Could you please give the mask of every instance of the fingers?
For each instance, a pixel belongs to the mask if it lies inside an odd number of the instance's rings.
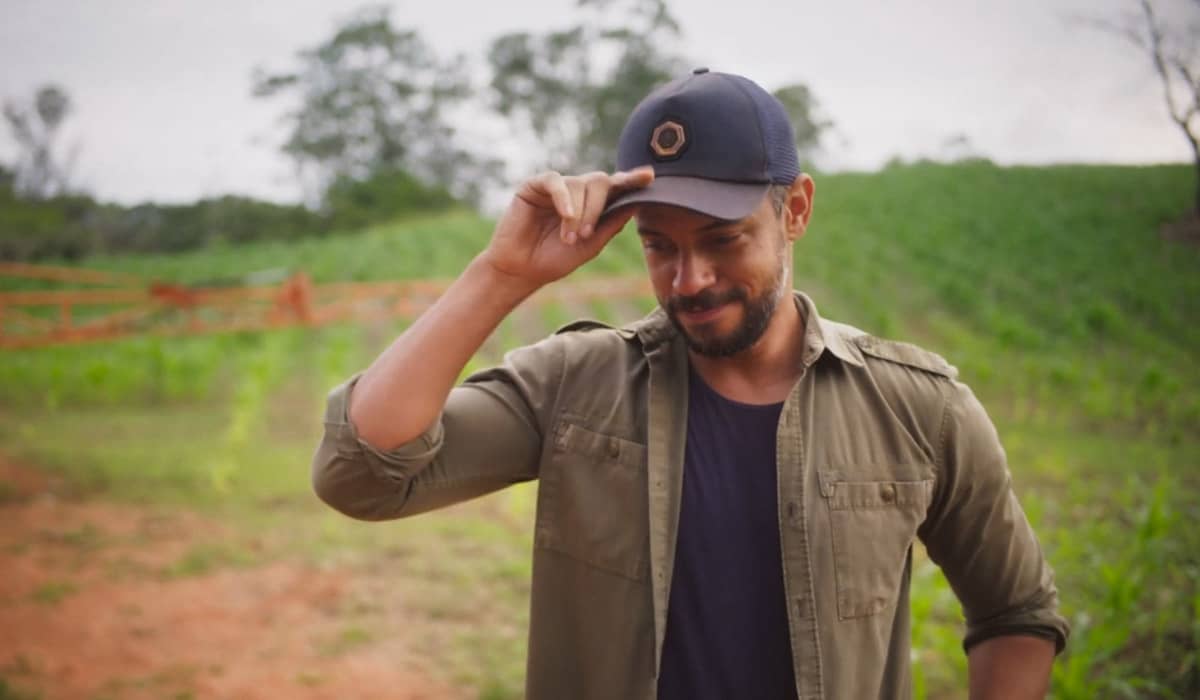
[[[578,239],[584,220],[582,214],[586,197],[586,182],[584,178],[578,177],[567,177],[564,182],[569,193],[574,216],[562,219],[559,232],[561,241],[569,245],[574,244]]]
[[[631,216],[617,217],[618,221],[609,216],[604,222],[600,219],[606,205],[615,195],[621,192],[644,187],[654,180],[654,172],[651,166],[644,166],[633,170],[617,172],[612,174],[596,172],[581,176],[583,197],[582,204],[578,207],[580,211],[578,240],[586,240],[602,229],[606,235],[617,232]],[[616,220],[616,227],[611,225]]]
[[[646,166],[632,170],[610,174],[599,171],[578,176],[567,176],[551,171],[539,175],[527,184],[528,190],[540,204],[534,201],[529,202],[540,207],[551,205],[560,220],[558,233],[561,241],[568,245],[591,238],[601,227],[606,235],[616,232],[629,220],[629,216],[618,217],[610,222],[612,217],[597,225],[605,205],[616,193],[644,187],[654,180],[654,173],[651,167]]]
[[[565,222],[574,221],[577,216],[577,211],[573,204],[573,199],[566,179],[559,173],[551,171],[542,174],[539,179],[542,190],[549,195],[558,216]]]
[[[579,235],[582,240],[590,237],[594,231],[597,223],[606,203],[611,189],[610,178],[609,174],[597,172],[584,176],[583,199]]]
[[[607,177],[609,188],[605,198],[605,206],[617,196],[628,191],[642,188],[653,182],[655,175],[652,166],[643,166],[632,170],[616,172]],[[601,218],[593,224],[592,230],[597,238],[602,240],[602,246],[624,227],[637,211],[637,206],[626,206],[605,214],[601,208]]]
[[[613,190],[625,191],[633,189],[638,189],[647,186],[654,180],[655,174],[652,166],[642,166],[633,170],[617,172],[610,176],[610,184]]]

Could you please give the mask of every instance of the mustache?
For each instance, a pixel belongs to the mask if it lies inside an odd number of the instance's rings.
[[[726,303],[746,300],[746,295],[739,289],[735,288],[721,293],[714,290],[705,290],[693,296],[673,296],[668,299],[668,311],[673,313],[686,312],[701,312],[706,311]]]

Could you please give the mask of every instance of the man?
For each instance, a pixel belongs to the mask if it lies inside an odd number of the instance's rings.
[[[325,502],[356,519],[381,520],[417,514],[530,479],[539,479],[526,694],[531,698],[905,698],[911,693],[909,590],[912,542],[919,537],[946,574],[964,607],[972,698],[1042,698],[1054,655],[1067,639],[1051,571],[1013,494],[1002,448],[982,407],[939,356],[822,319],[809,297],[791,291],[791,256],[813,213],[814,182],[800,170],[783,106],[747,78],[699,69],[654,91],[634,110],[620,138],[617,173],[568,177],[549,172],[522,184],[486,247],[439,300],[365,371],[330,393],[324,438],[313,460],[314,488]],[[463,367],[501,320],[531,293],[594,257],[634,215],[660,309],[623,329],[578,322],[452,388]]]

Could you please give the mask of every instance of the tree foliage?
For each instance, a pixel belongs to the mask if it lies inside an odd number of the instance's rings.
[[[253,95],[265,98],[288,97],[293,105],[284,118],[290,129],[282,150],[295,161],[314,201],[320,201],[334,183],[344,179],[364,181],[381,172],[408,172],[430,186],[439,187],[467,199],[477,199],[481,187],[499,174],[498,162],[479,157],[463,148],[448,115],[472,94],[463,56],[442,59],[415,30],[394,27],[386,8],[369,8],[355,15],[322,44],[299,52],[294,69],[277,73],[257,72],[254,81]]]
[[[679,42],[680,28],[663,0],[578,0],[578,19],[572,26],[543,33],[512,32],[493,39],[486,54],[491,74],[491,105],[502,117],[507,118],[534,140],[546,159],[539,165],[566,172],[600,169],[611,170],[615,165],[616,143],[627,115],[651,89],[677,75],[687,65],[682,57],[670,49]]]
[[[807,86],[801,83],[793,83],[777,89],[772,93],[784,106],[795,133],[795,140],[801,164],[812,163],[816,158],[821,146],[824,135],[834,126],[833,122],[824,115],[815,96]]]
[[[616,147],[622,127],[634,107],[653,88],[676,77],[689,67],[689,61],[676,48],[682,41],[682,29],[663,0],[577,0],[577,20],[570,26],[543,33],[513,32],[495,38],[488,47],[487,58],[490,70],[491,106],[521,130],[546,158],[535,165],[565,172],[579,172],[596,169],[611,170],[615,165]],[[802,159],[810,160],[832,122],[821,116],[817,101],[807,86],[798,83],[779,88],[774,94],[783,102],[793,122]]]
[[[3,112],[11,136],[19,151],[13,174],[15,190],[23,196],[34,198],[42,198],[64,193],[70,188],[69,178],[73,156],[60,154],[58,137],[61,126],[72,110],[72,101],[64,89],[56,85],[48,84],[39,88],[29,100],[5,100]]]
[[[407,215],[451,209],[457,205],[455,198],[444,188],[427,186],[409,173],[401,170],[390,171],[380,170],[370,178],[363,180],[341,178],[333,183],[326,194],[327,217],[341,230],[357,230],[375,223],[398,219]]]
[[[97,254],[137,253],[175,253],[220,243],[236,244],[259,240],[291,240],[327,231],[334,222],[298,205],[283,205],[236,196],[225,196],[188,203],[167,205],[146,203],[129,207],[98,202],[84,194],[63,194],[37,199],[25,198],[0,183],[0,261],[29,261],[49,259],[74,260]]]
[[[253,94],[286,102],[284,151],[294,162],[312,207],[283,205],[234,196],[211,198],[187,204],[122,206],[98,202],[84,194],[68,191],[70,158],[62,158],[58,144],[61,124],[72,112],[72,102],[63,89],[47,85],[26,102],[6,101],[3,114],[21,150],[17,164],[0,168],[0,259],[76,258],[97,253],[182,251],[215,243],[281,240],[359,228],[411,214],[456,207],[461,200],[475,203],[484,190],[501,182],[502,164],[495,156],[465,147],[456,119],[494,111],[544,159],[535,165],[570,172],[614,168],[618,136],[631,111],[648,92],[691,67],[679,51],[681,28],[663,0],[578,0],[571,25],[544,33],[514,32],[495,37],[484,49],[490,84],[483,93],[470,84],[465,56],[442,57],[414,30],[394,26],[385,8],[369,8],[354,14],[321,43],[298,52],[290,70],[254,73]],[[775,91],[792,120],[802,161],[810,162],[830,124],[807,86],[792,83]]]

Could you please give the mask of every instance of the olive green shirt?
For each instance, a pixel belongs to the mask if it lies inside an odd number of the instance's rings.
[[[386,452],[359,439],[346,411],[356,377],[331,392],[312,475],[315,491],[327,504],[356,519],[379,520],[405,517],[481,495],[520,481],[539,479],[535,525],[527,680],[529,699],[654,698],[671,586],[683,470],[688,385],[686,344],[661,310],[620,330],[589,322],[572,324],[544,341],[509,352],[502,366],[475,374],[451,392],[440,419],[418,439]],[[1003,633],[1052,637],[1061,651],[1069,630],[1059,613],[1053,575],[1012,489],[1004,452],[985,410],[944,359],[912,345],[878,339],[845,325],[821,319],[808,296],[795,295],[806,322],[801,375],[784,404],[777,430],[778,513],[790,639],[799,698],[903,698],[911,696],[909,592],[913,542],[920,537],[964,607],[966,646]]]

